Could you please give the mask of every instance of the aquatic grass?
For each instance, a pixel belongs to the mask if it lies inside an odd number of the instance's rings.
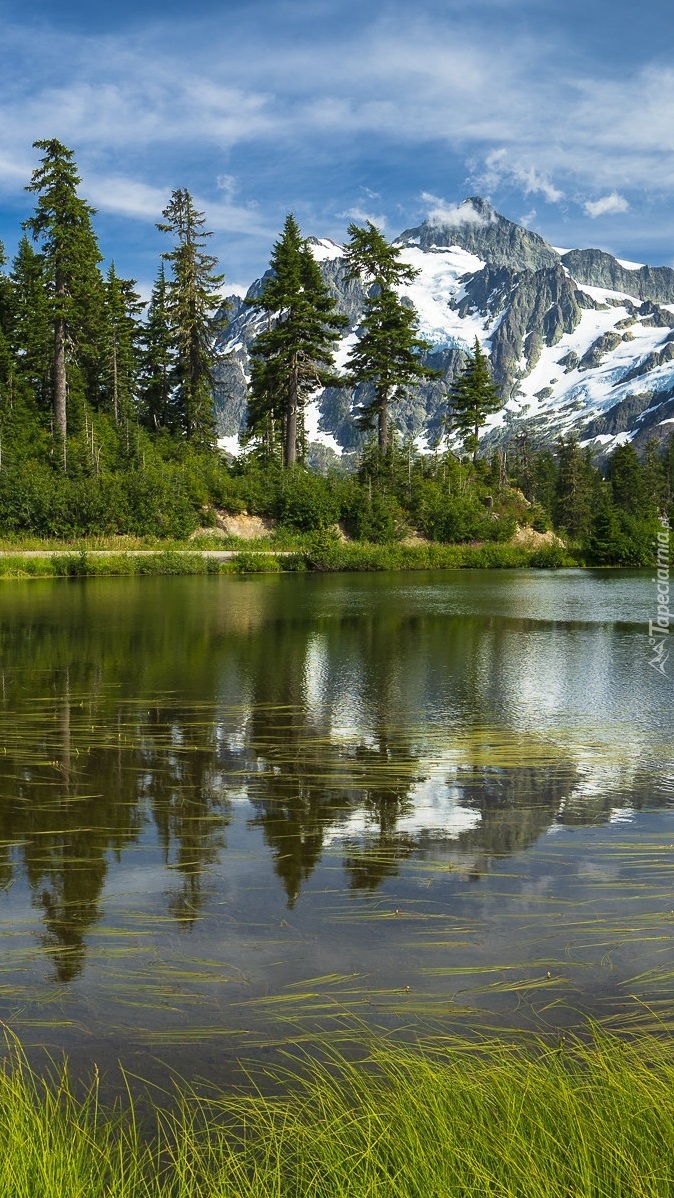
[[[589,1038],[519,1043],[452,1037],[433,1045],[402,1046],[377,1037],[364,1037],[339,1047],[308,1039],[280,1065],[250,1067],[247,1086],[225,1092],[172,1079],[171,1092],[155,1090],[136,1099],[139,1078],[127,1077],[125,1101],[103,1106],[98,1077],[77,1097],[66,1068],[51,1068],[43,1079],[30,1069],[18,1045],[11,1043],[0,1076],[0,1198],[228,1198],[624,1198],[667,1198],[674,1187],[674,1057],[671,1038],[640,1035],[628,1040],[590,1029]]]

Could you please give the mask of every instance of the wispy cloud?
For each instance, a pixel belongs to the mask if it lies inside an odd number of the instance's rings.
[[[36,161],[29,148],[35,137],[56,136],[75,148],[89,198],[101,212],[132,220],[156,221],[173,187],[188,186],[200,199],[211,227],[226,237],[258,237],[266,253],[289,207],[311,222],[312,231],[342,237],[344,221],[370,219],[380,227],[400,229],[418,215],[421,188],[430,188],[422,202],[432,220],[476,219],[435,193],[458,197],[468,169],[472,186],[493,196],[508,196],[515,213],[541,200],[584,222],[638,210],[637,197],[658,193],[669,204],[674,198],[674,156],[667,151],[674,122],[674,68],[637,59],[620,69],[575,52],[573,38],[566,43],[507,18],[521,7],[513,0],[479,0],[478,9],[502,16],[502,23],[472,20],[461,0],[423,0],[402,22],[398,6],[347,4],[350,19],[339,19],[345,5],[326,2],[311,9],[301,3],[235,5],[229,21],[200,24],[189,16],[136,29],[134,37],[67,34],[56,27],[5,26],[0,51],[0,190],[18,196]]]
[[[615,191],[594,201],[586,201],[583,205],[584,211],[593,219],[606,215],[624,213],[629,210],[629,202]]]
[[[365,210],[364,208],[356,205],[345,210],[337,214],[339,218],[357,223],[362,225],[369,221],[379,229],[383,230],[387,227],[388,223],[386,215]]]
[[[508,151],[504,148],[497,148],[488,153],[481,168],[475,170],[472,180],[478,188],[491,192],[505,185],[515,186],[526,196],[539,194],[549,203],[556,203],[565,198],[563,191],[553,183],[549,176],[530,163],[516,162],[510,161]]]

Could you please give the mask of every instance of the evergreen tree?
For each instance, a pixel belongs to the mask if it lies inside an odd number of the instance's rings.
[[[143,344],[140,366],[140,410],[142,422],[153,431],[165,430],[174,433],[179,425],[174,405],[174,387],[173,382],[176,360],[175,348],[171,330],[167,286],[163,262],[155,282],[148,308],[147,319],[143,333]]]
[[[141,332],[139,319],[144,306],[134,288],[135,280],[122,279],[117,274],[113,262],[109,269],[105,285],[104,351],[105,355],[103,376],[105,393],[116,423],[124,416],[135,414],[138,365],[138,344]]]
[[[555,526],[563,530],[572,538],[581,539],[587,536],[591,525],[596,490],[600,483],[600,478],[592,465],[589,451],[583,452],[573,436],[566,438],[560,438],[557,444],[558,468],[553,513]]]
[[[670,523],[674,526],[674,432],[670,437],[667,444],[663,460],[663,465],[665,480],[665,501],[669,508],[669,514]]]
[[[282,236],[274,247],[270,263],[270,272],[258,296],[247,303],[267,315],[268,328],[257,337],[251,349],[253,359],[247,427],[272,448],[279,428],[282,438],[284,467],[291,467],[303,454],[303,408],[307,397],[319,387],[335,384],[333,351],[339,332],[348,322],[337,314],[317,263],[293,216],[288,214]]]
[[[666,465],[665,459],[656,440],[652,439],[647,443],[643,466],[644,514],[658,517],[665,512],[667,505],[667,488]]]
[[[362,321],[362,331],[356,344],[350,353],[347,364],[351,382],[356,385],[369,385],[373,397],[361,407],[358,418],[361,427],[370,428],[377,424],[379,453],[383,458],[389,450],[389,420],[391,403],[403,397],[409,387],[423,380],[438,377],[438,373],[423,364],[419,355],[430,349],[430,344],[417,336],[417,316],[415,310],[398,295],[397,288],[415,278],[419,272],[400,260],[401,250],[387,241],[373,223],[368,220],[364,228],[351,223],[348,229],[350,240],[346,254],[348,277],[360,279],[369,289]]]
[[[161,256],[171,264],[172,277],[168,283],[167,307],[176,347],[176,359],[173,370],[175,397],[179,426],[186,438],[199,447],[211,447],[215,438],[215,422],[213,406],[214,370],[218,355],[216,341],[226,322],[219,291],[225,276],[216,272],[217,259],[206,252],[207,238],[213,235],[204,229],[205,221],[204,214],[198,211],[188,190],[179,188],[173,192],[171,200],[163,214],[165,220],[157,225],[159,230],[173,235],[176,240],[175,248]]]
[[[613,501],[617,507],[631,515],[637,515],[642,510],[646,496],[644,492],[644,472],[642,463],[639,459],[633,446],[628,442],[616,447],[609,460],[607,475],[610,481]]]
[[[6,259],[3,245],[0,241],[0,469],[3,463],[2,458],[5,427],[13,406],[15,381],[14,360],[11,343],[12,303],[12,290],[11,281],[5,272]]]
[[[95,211],[76,193],[80,182],[74,161],[74,154],[56,139],[33,142],[34,148],[44,151],[40,165],[34,172],[27,190],[38,194],[36,214],[23,223],[36,241],[41,241],[49,303],[50,324],[52,333],[51,378],[55,432],[61,444],[65,469],[68,423],[67,398],[74,379],[79,375],[82,387],[90,392],[88,398],[95,400],[96,370],[99,359],[103,293],[99,266],[101,256],[91,222]]]
[[[45,412],[50,408],[52,400],[51,373],[52,369],[53,335],[50,297],[47,284],[45,260],[33,247],[26,235],[21,238],[13,264],[11,279],[13,290],[13,315],[11,333],[16,364],[18,385],[26,395],[32,397],[39,410]]]
[[[12,282],[5,270],[7,260],[5,254],[4,245],[0,241],[0,402],[4,403],[11,392],[14,374],[14,360],[12,352],[12,343],[11,328],[13,321],[13,291]]]
[[[479,431],[485,423],[488,416],[500,410],[504,403],[492,378],[487,357],[482,350],[478,339],[476,336],[473,350],[464,369],[454,380],[450,388],[448,395],[452,428],[460,434],[466,452],[472,454],[473,462],[476,462],[479,444]]]

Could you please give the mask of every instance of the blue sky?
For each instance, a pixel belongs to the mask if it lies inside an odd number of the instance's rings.
[[[264,269],[286,213],[294,211],[305,233],[342,239],[349,220],[370,217],[391,237],[472,193],[486,195],[503,214],[526,223],[559,247],[594,245],[634,260],[674,265],[674,30],[670,0],[564,0],[404,0],[145,0],[92,3],[88,0],[0,0],[0,236],[11,254],[33,200],[23,189],[37,161],[32,140],[56,136],[75,150],[86,196],[98,210],[96,225],[104,255],[148,290],[165,240],[153,227],[174,188],[188,186],[206,217],[228,284],[246,285]]]

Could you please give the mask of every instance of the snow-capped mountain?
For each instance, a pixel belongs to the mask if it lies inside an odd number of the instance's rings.
[[[423,385],[391,413],[402,433],[414,435],[422,448],[438,439],[447,410],[446,388],[462,365],[476,335],[490,356],[492,371],[506,401],[503,411],[491,419],[483,435],[488,446],[503,444],[526,430],[533,445],[552,442],[561,434],[572,432],[601,456],[626,439],[640,449],[652,438],[663,440],[674,431],[674,270],[618,260],[598,249],[557,250],[535,233],[500,216],[485,199],[472,198],[459,205],[449,223],[431,219],[399,236],[403,260],[419,270],[418,278],[400,290],[418,310],[420,334],[432,345],[426,361],[442,373],[442,379]],[[261,329],[262,318],[236,297],[229,297],[231,317],[221,345],[226,355],[220,371],[216,396],[221,443],[234,452],[245,417],[249,347]],[[308,442],[340,452],[358,447],[362,438],[350,415],[360,396],[352,391],[329,388],[317,393],[305,414]],[[349,320],[336,360],[341,368],[356,338],[365,296],[359,283],[346,279],[343,248],[330,240],[311,238],[311,245],[339,309]],[[247,295],[255,295],[262,281],[255,282]]]

